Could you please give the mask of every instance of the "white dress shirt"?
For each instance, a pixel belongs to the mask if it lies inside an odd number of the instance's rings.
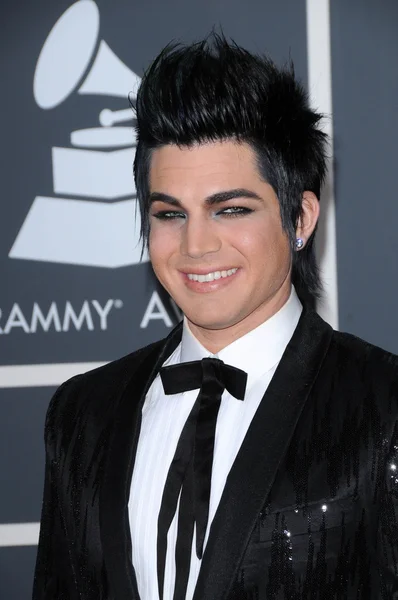
[[[214,355],[207,351],[194,336],[184,319],[182,341],[163,366],[215,356],[226,363],[246,371],[248,378],[244,401],[237,400],[225,390],[222,397],[216,428],[208,523],[205,541],[205,548],[211,524],[220,501],[227,477],[256,411],[300,318],[302,306],[293,287],[288,301],[278,312],[265,322]],[[157,524],[166,477],[183,427],[198,395],[198,390],[168,396],[164,394],[161,378],[157,375],[147,394],[142,412],[142,421],[133,473],[129,503],[129,518],[132,543],[132,558],[141,600],[158,600],[157,561]],[[164,583],[164,600],[172,600],[175,581],[175,549],[177,534],[178,508],[169,530]],[[201,564],[196,555],[194,537],[192,549],[190,572],[186,599],[190,600],[193,595]]]

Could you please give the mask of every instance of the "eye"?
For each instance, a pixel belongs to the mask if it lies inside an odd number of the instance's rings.
[[[157,219],[165,221],[168,220],[172,220],[180,218],[185,218],[185,214],[180,212],[174,211],[169,211],[165,210],[163,211],[159,211],[155,213],[152,214],[153,217]]]
[[[236,217],[243,216],[249,214],[253,212],[253,210],[247,207],[232,206],[224,209],[218,212],[217,214],[229,217]]]

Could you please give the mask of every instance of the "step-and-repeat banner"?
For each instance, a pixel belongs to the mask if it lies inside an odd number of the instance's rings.
[[[329,15],[327,0],[190,0],[95,0],[40,0],[0,5],[1,142],[0,297],[0,600],[27,600],[31,594],[42,494],[44,458],[43,429],[47,404],[58,384],[70,376],[116,358],[164,336],[182,315],[157,285],[139,239],[140,221],[132,173],[135,148],[134,115],[128,103],[128,93],[134,98],[143,72],[162,47],[171,40],[193,41],[202,38],[215,26],[250,50],[269,53],[279,64],[293,57],[297,74],[309,88],[315,105],[330,115],[324,126],[332,135],[335,159],[323,202],[324,213],[318,248],[326,282],[327,298],[319,309],[331,323],[398,352],[398,320],[395,315],[398,201],[395,186],[395,160],[397,79],[394,71],[398,56],[396,3],[385,0],[385,11],[370,0],[335,1]]]

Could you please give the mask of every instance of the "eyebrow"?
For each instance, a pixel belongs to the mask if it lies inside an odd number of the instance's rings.
[[[250,190],[243,188],[234,189],[218,192],[209,196],[205,200],[205,204],[209,206],[215,205],[231,200],[239,198],[248,198],[262,201],[262,198],[256,193]],[[149,196],[149,205],[157,201],[166,203],[178,207],[182,208],[182,203],[176,197],[160,192],[152,192]]]

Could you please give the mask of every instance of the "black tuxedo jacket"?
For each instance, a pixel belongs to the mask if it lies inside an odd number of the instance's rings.
[[[225,489],[211,527],[193,600],[302,600],[375,600],[398,598],[398,428],[397,424],[398,358],[347,334],[334,332],[315,312],[305,310],[252,422],[226,482]],[[33,600],[139,600],[134,569],[131,560],[131,542],[127,509],[143,404],[147,390],[165,359],[181,340],[181,324],[165,339],[99,369],[69,380],[57,391],[49,407],[46,424],[46,468],[43,510]]]

